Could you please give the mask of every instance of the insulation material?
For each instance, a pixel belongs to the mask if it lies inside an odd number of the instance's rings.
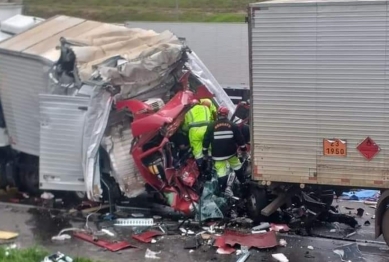
[[[105,134],[101,143],[102,146],[109,155],[112,174],[118,184],[122,192],[128,197],[136,197],[144,191],[144,182],[136,166],[130,153],[133,138],[130,127],[130,119],[125,116],[125,112],[112,111],[110,115]]]
[[[73,46],[71,47],[76,57],[76,66],[81,81],[86,81],[90,79],[91,75],[95,73],[97,64],[98,73],[104,80],[108,80],[112,85],[121,86],[122,97],[132,97],[158,86],[162,81],[163,77],[169,74],[176,63],[181,59],[183,52],[183,45],[175,35],[168,31],[163,32],[159,34],[151,30],[133,29],[106,24],[98,33],[87,35],[80,39],[67,39],[67,41],[76,43],[83,46]],[[115,63],[103,63],[115,59]]]

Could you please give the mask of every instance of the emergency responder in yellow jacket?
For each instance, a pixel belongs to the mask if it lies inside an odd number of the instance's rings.
[[[186,113],[184,122],[183,126],[183,130],[188,133],[189,141],[190,145],[192,149],[192,152],[196,160],[199,164],[202,163],[203,154],[202,151],[202,146],[204,135],[206,131],[208,124],[215,120],[215,117],[211,110],[217,111],[215,107],[210,99],[201,99],[199,104],[194,106]]]

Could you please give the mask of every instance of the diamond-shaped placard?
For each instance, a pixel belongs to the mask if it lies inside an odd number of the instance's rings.
[[[381,149],[380,148],[370,137],[367,137],[365,140],[358,145],[357,150],[368,160],[369,160],[373,159],[374,156],[379,153]]]

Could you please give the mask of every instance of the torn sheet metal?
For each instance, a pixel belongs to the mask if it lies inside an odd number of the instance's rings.
[[[132,239],[133,238],[141,242],[146,243],[151,243],[153,238],[159,236],[163,235],[163,233],[158,231],[152,230],[150,231],[149,231],[134,235],[132,235]]]
[[[110,159],[111,173],[118,184],[122,192],[128,197],[135,197],[144,192],[144,182],[136,166],[130,153],[133,138],[130,127],[130,119],[126,115],[124,111],[119,112],[113,110],[110,114],[107,127],[101,144],[102,146],[108,154]]]
[[[188,62],[187,63],[193,74],[197,76],[202,83],[215,95],[215,99],[218,105],[224,106],[228,108],[230,112],[230,118],[235,110],[235,106],[232,101],[222,87],[217,81],[212,74],[205,65],[196,54],[194,51],[187,54],[188,58]]]
[[[89,199],[93,201],[99,201],[102,193],[100,182],[100,173],[98,157],[98,151],[107,123],[113,100],[110,94],[99,86],[95,86],[91,98],[86,115],[83,137],[83,165],[87,194]]]
[[[136,248],[136,247],[125,241],[117,242],[112,242],[101,239],[97,239],[93,236],[85,233],[79,232],[74,232],[73,235],[77,238],[93,244],[100,247],[104,248],[112,252],[116,252],[123,249],[130,248]]]
[[[271,231],[263,234],[244,234],[236,231],[226,230],[223,235],[217,238],[214,245],[219,247],[223,247],[224,245],[228,245],[233,246],[237,244],[243,246],[247,246],[248,248],[255,247],[260,249],[264,249],[276,247],[278,244],[275,232]]]

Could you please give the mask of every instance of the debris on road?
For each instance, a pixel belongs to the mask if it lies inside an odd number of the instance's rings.
[[[101,229],[101,233],[102,232],[109,236],[113,237],[116,235],[107,229]]]
[[[158,255],[162,252],[160,251],[156,252],[152,251],[149,249],[147,249],[145,254],[145,258],[154,259],[160,259],[159,255],[158,257],[157,255]]]
[[[310,250],[314,250],[313,246],[308,246],[307,248]]]
[[[126,226],[130,227],[137,226],[146,226],[146,227],[155,225],[154,224],[154,220],[151,218],[119,218],[118,220],[117,218],[114,225],[117,226]]]
[[[255,247],[260,249],[264,249],[276,247],[278,244],[276,237],[275,232],[271,231],[263,234],[246,234],[230,230],[226,230],[220,237],[217,237],[215,244],[217,246],[222,246],[225,244],[232,246],[238,244],[242,246],[246,246],[250,248]]]
[[[194,235],[195,233],[191,230],[183,228],[179,228],[180,232],[181,230],[182,235]]]
[[[54,241],[63,241],[71,239],[71,236],[67,234],[63,234],[61,235],[53,236],[52,239]]]
[[[378,190],[357,190],[359,191],[344,192],[342,196],[344,200],[355,200],[360,201],[358,200],[374,201],[378,201],[378,200],[380,196],[380,191]]]
[[[283,254],[282,253],[278,253],[276,254],[272,254],[272,257],[278,261],[279,262],[289,262],[288,258]]]
[[[164,234],[163,233],[158,231],[152,230],[138,234],[131,235],[133,236],[131,237],[141,242],[146,243],[151,243],[154,237],[160,236]]]
[[[260,231],[265,230],[269,228],[270,228],[270,224],[266,222],[265,223],[261,223],[261,224],[252,228],[252,231]]]
[[[46,200],[50,200],[54,198],[55,196],[51,193],[47,192],[43,192],[45,193],[42,193],[41,198]]]
[[[358,217],[362,217],[364,213],[364,209],[360,208],[358,208],[357,211],[357,215]]]
[[[42,262],[73,262],[73,259],[70,257],[59,252],[56,252],[58,253],[48,256],[46,256]]]
[[[284,224],[271,224],[270,227],[271,225],[271,230],[277,232],[286,233],[290,231],[290,229],[288,225]]]
[[[19,234],[14,232],[4,231],[0,231],[0,240],[10,240],[15,238],[18,237]]]
[[[236,262],[244,262],[248,259],[251,254],[248,250],[247,248],[245,249],[244,249],[242,253],[239,257]]]
[[[281,247],[286,247],[287,245],[287,241],[284,239],[280,239],[279,244]]]
[[[370,226],[372,224],[368,221],[369,220],[365,221],[364,226]]]
[[[304,254],[305,259],[306,258],[315,258],[315,256],[311,255],[310,254],[308,251]]]
[[[73,235],[77,238],[93,244],[106,249],[112,252],[115,252],[123,249],[130,248],[136,248],[136,247],[129,243],[125,241],[113,242],[97,238],[96,236],[92,236],[92,235],[80,232],[74,232]]]
[[[347,245],[346,245],[333,250],[334,253],[340,256],[342,262],[343,261],[361,262],[365,262],[366,261],[361,252],[359,249],[358,245],[355,243]]]
[[[348,234],[344,237],[348,238],[357,234],[356,233],[355,231],[353,232]]]
[[[229,255],[235,252],[235,249],[234,248],[227,245],[223,245],[225,246],[220,247],[216,250],[217,254],[228,255]]]

